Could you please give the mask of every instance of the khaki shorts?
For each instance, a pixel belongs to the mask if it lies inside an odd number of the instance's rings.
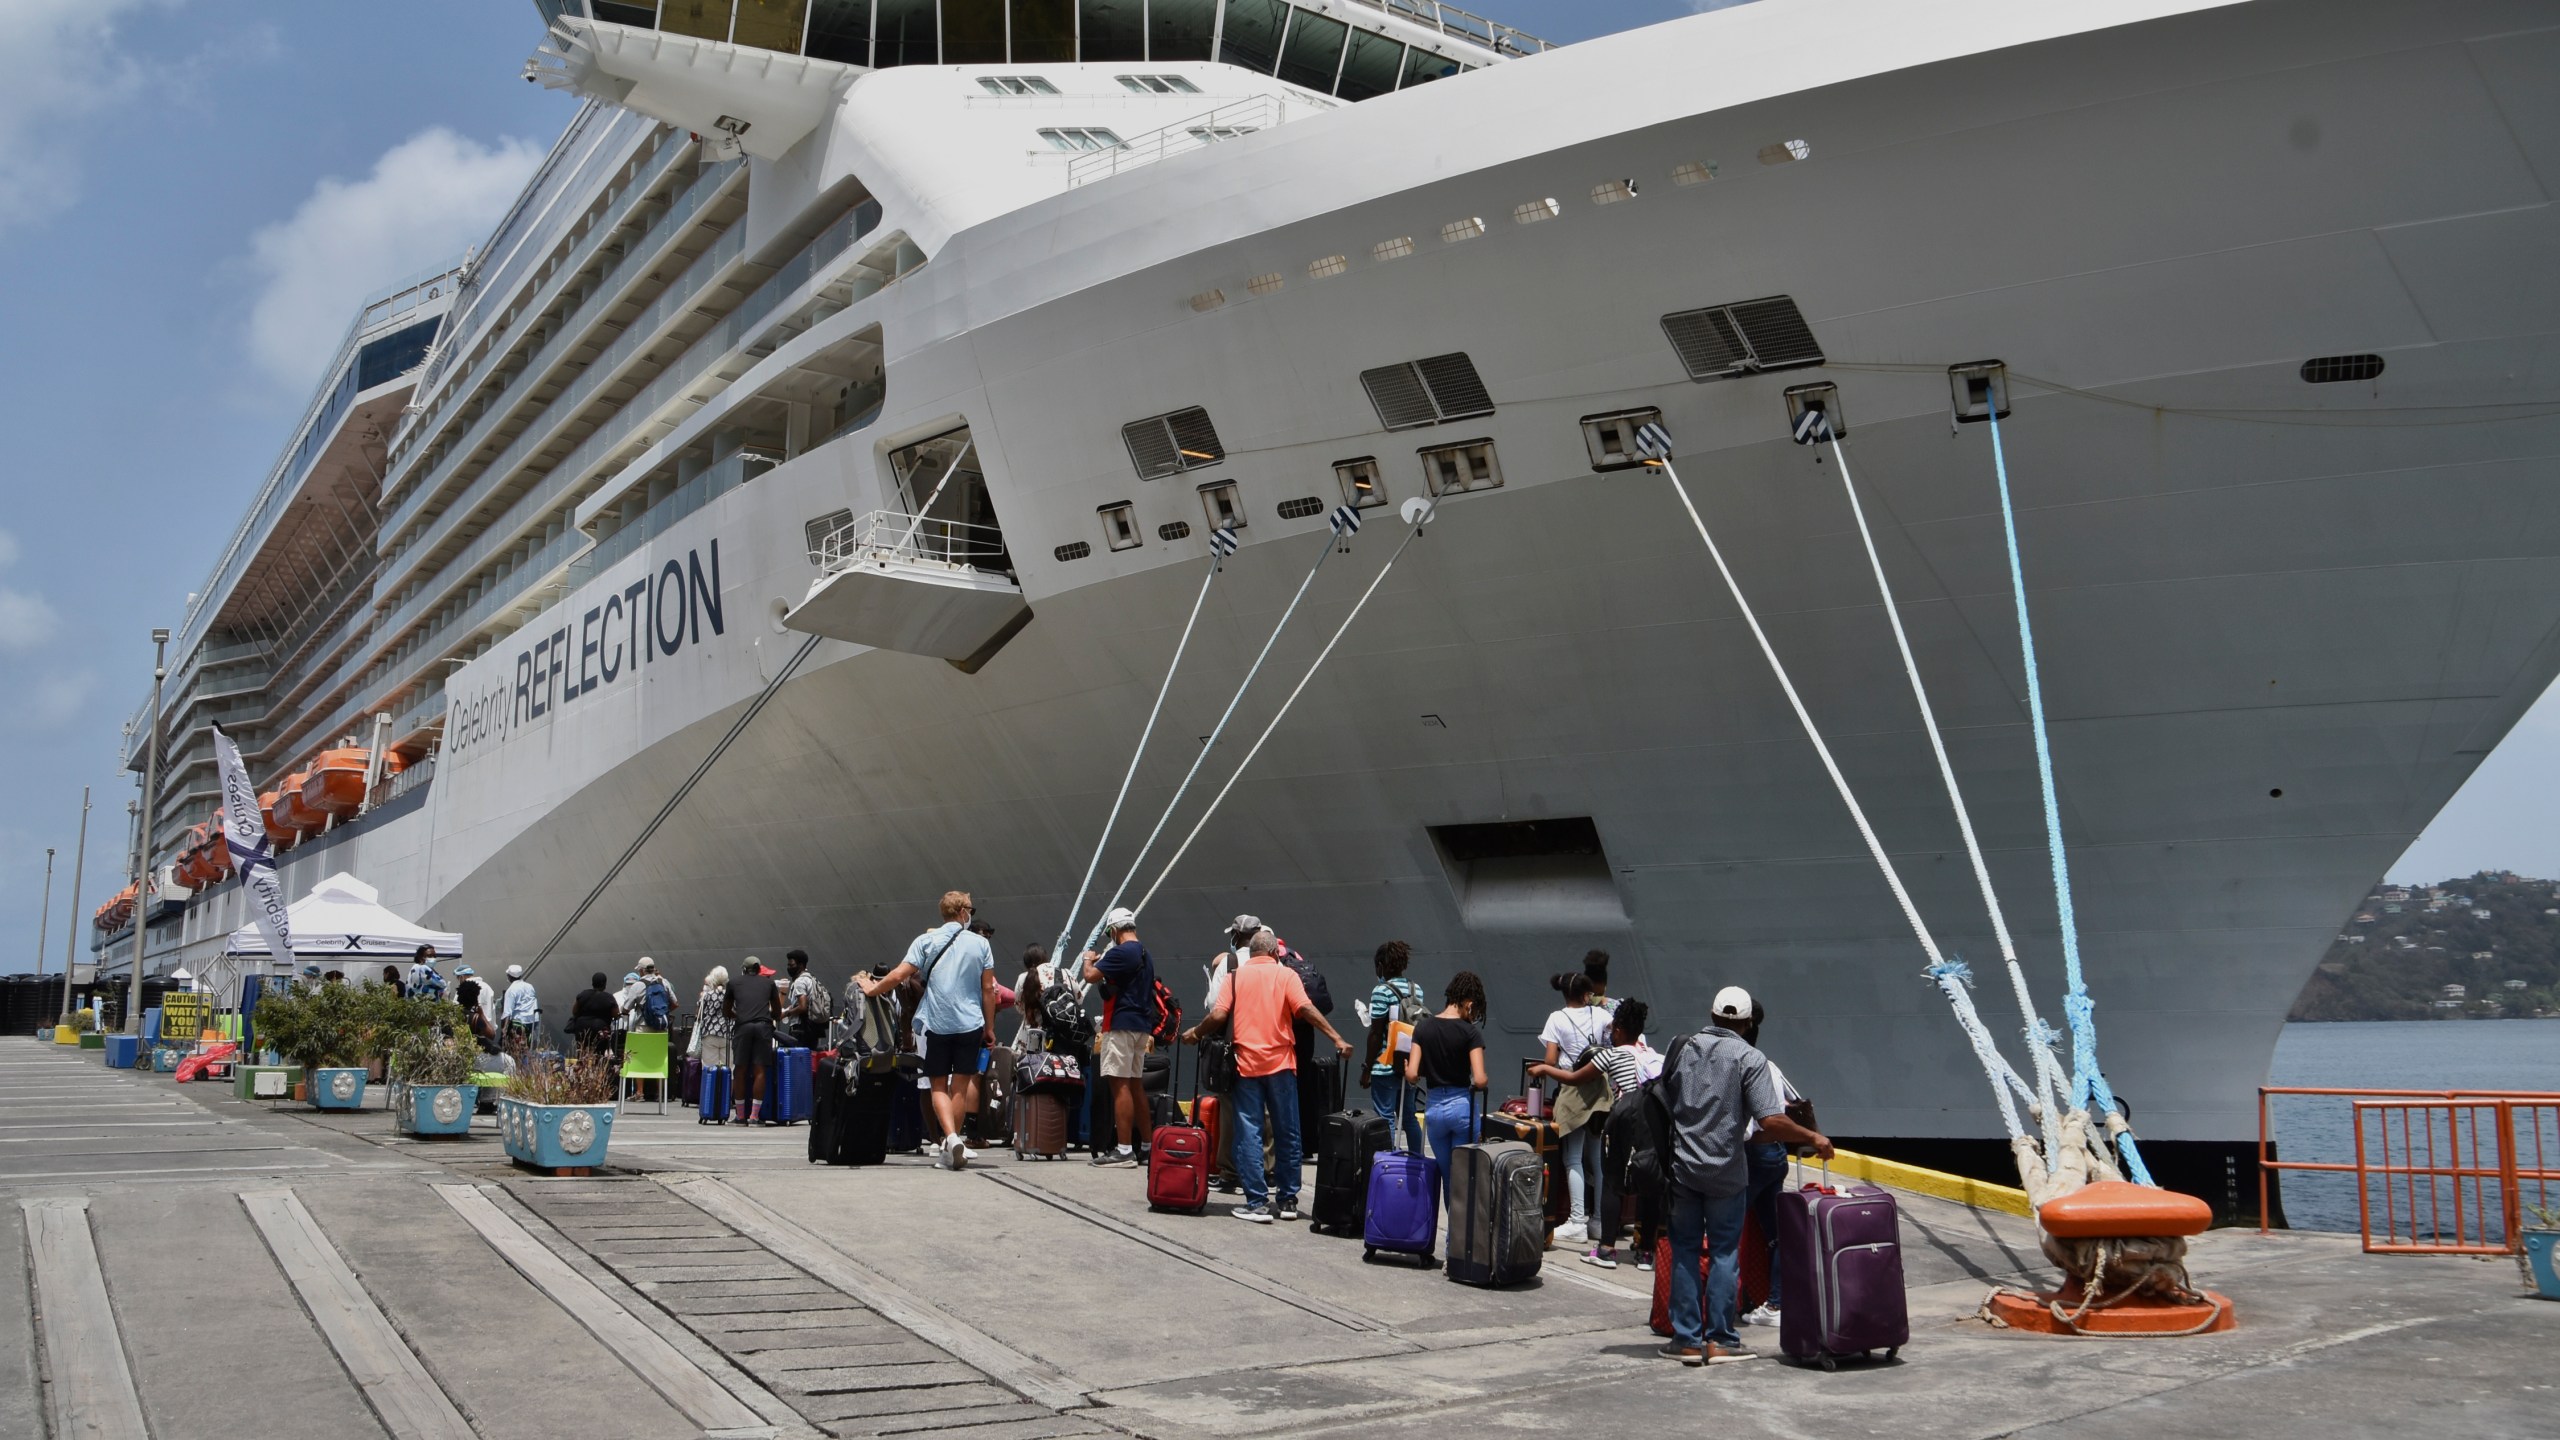
[[[1100,1035],[1098,1043],[1098,1055],[1102,1076],[1107,1079],[1139,1079],[1143,1077],[1144,1059],[1152,1049],[1152,1036],[1143,1032],[1113,1030]]]

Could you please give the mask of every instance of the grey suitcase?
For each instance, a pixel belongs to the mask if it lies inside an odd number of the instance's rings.
[[[1450,1280],[1483,1286],[1515,1285],[1539,1274],[1547,1236],[1543,1188],[1544,1162],[1531,1146],[1510,1140],[1457,1146],[1447,1175],[1449,1220],[1446,1272]]]

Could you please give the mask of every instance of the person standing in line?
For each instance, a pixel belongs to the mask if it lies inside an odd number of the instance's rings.
[[[399,966],[386,964],[383,968],[381,983],[403,999],[407,998],[409,988],[403,979]]]
[[[1561,1162],[1565,1172],[1570,1206],[1568,1218],[1554,1236],[1558,1243],[1578,1246],[1592,1237],[1590,1202],[1598,1190],[1602,1128],[1612,1100],[1606,1083],[1588,1070],[1592,1055],[1611,1041],[1611,1012],[1593,1002],[1594,987],[1586,969],[1555,974],[1549,983],[1564,996],[1565,1005],[1549,1016],[1539,1037],[1544,1046],[1544,1060],[1529,1067],[1533,1077],[1558,1080],[1560,1087],[1553,1114],[1561,1136]],[[1578,1081],[1565,1078],[1578,1072],[1585,1076]]]
[[[1207,983],[1202,1006],[1203,1016],[1223,998],[1228,977],[1245,962],[1253,936],[1263,928],[1260,918],[1245,912],[1233,918],[1226,933],[1227,946],[1203,966]],[[1216,1124],[1208,1140],[1215,1167],[1211,1183],[1212,1190],[1227,1194],[1241,1193],[1242,1189],[1235,1153],[1235,1129],[1231,1103],[1217,1107]]]
[[[708,973],[698,997],[692,1045],[697,1062],[703,1070],[731,1068],[734,1058],[732,1044],[734,1024],[727,1005],[729,973],[725,966],[714,965]]]
[[[510,964],[506,971],[509,980],[500,1007],[503,1040],[511,1048],[529,1045],[538,1039],[541,1026],[540,1004],[535,989],[525,977],[521,964]]]
[[[1482,981],[1471,971],[1459,971],[1444,988],[1444,1008],[1417,1024],[1405,1067],[1408,1084],[1424,1092],[1424,1128],[1439,1167],[1445,1205],[1447,1180],[1457,1147],[1477,1141],[1480,1125],[1475,1096],[1487,1086],[1482,1025],[1487,1010]]]
[[[1777,1198],[1786,1178],[1789,1157],[1785,1145],[1765,1138],[1756,1119],[1745,1138],[1749,1186],[1747,1213],[1759,1219],[1768,1265],[1768,1293],[1763,1304],[1742,1317],[1740,1324],[1777,1325],[1782,1302],[1782,1282],[1777,1250]],[[1810,1110],[1790,1082],[1773,1059],[1768,1064],[1769,1073],[1791,1118],[1810,1124]],[[1763,1005],[1754,998],[1750,1003],[1748,1019],[1732,1026],[1756,1049],[1765,1013]]]
[[[1266,928],[1251,939],[1245,963],[1228,977],[1223,992],[1199,1024],[1182,1036],[1186,1043],[1195,1043],[1204,1032],[1227,1029],[1235,1044],[1238,1077],[1234,1095],[1236,1158],[1247,1202],[1232,1212],[1240,1219],[1259,1224],[1300,1218],[1296,1202],[1303,1178],[1303,1158],[1296,1113],[1298,1096],[1293,1022],[1301,1020],[1322,1032],[1332,1043],[1337,1061],[1353,1050],[1311,1002],[1297,973],[1277,960],[1278,939]],[[1266,1177],[1260,1145],[1266,1118],[1275,1138],[1276,1174]]]
[[[827,1005],[824,989],[811,969],[806,950],[794,949],[786,953],[788,987],[784,1007],[784,1028],[797,1045],[815,1050],[824,1044]]]
[[[1302,1154],[1314,1154],[1319,1146],[1324,1115],[1346,1103],[1336,1097],[1335,1088],[1338,1083],[1347,1095],[1348,1081],[1337,1059],[1318,1055],[1313,1027],[1301,1020],[1293,1024],[1293,1038],[1299,1096],[1298,1113]],[[1284,939],[1277,942],[1276,958],[1297,975],[1320,1016],[1329,1017],[1336,1007],[1326,979],[1311,961],[1288,945]]]
[[[722,1011],[731,1023],[733,1060],[732,1095],[737,1119],[750,1125],[762,1119],[760,1099],[773,1052],[781,1005],[780,989],[771,971],[752,955],[744,961],[741,976],[727,988]]]
[[[639,962],[636,973],[640,983],[636,996],[629,1002],[626,1013],[630,1020],[629,1029],[644,1032],[667,1032],[671,1026],[674,1006],[671,987],[661,975],[653,958],[643,956]]]
[[[1556,1076],[1567,1085],[1596,1080],[1605,1083],[1613,1101],[1612,1109],[1591,1121],[1595,1141],[1603,1150],[1591,1219],[1593,1247],[1582,1255],[1583,1262],[1604,1269],[1616,1269],[1623,1198],[1632,1193],[1637,1202],[1637,1243],[1640,1269],[1650,1270],[1653,1242],[1660,1228],[1660,1176],[1645,1176],[1644,1183],[1629,1185],[1629,1166],[1642,1117],[1639,1101],[1642,1087],[1659,1075],[1662,1058],[1642,1040],[1650,1009],[1643,1000],[1629,999],[1617,1006],[1610,1019],[1610,1043],[1594,1052],[1587,1064]]]
[[[1364,1071],[1370,1099],[1378,1115],[1390,1118],[1391,1128],[1400,1125],[1406,1134],[1406,1151],[1418,1155],[1424,1153],[1421,1092],[1403,1082],[1404,1055],[1397,1046],[1394,1027],[1402,1026],[1410,1049],[1410,1029],[1431,1011],[1421,986],[1406,977],[1412,948],[1403,940],[1391,940],[1379,946],[1372,959],[1377,982],[1356,1013],[1380,1042],[1367,1048]]]
[[[856,977],[866,1001],[894,991],[914,980],[923,986],[915,1014],[917,1026],[923,1033],[923,1070],[930,1083],[933,1109],[942,1132],[937,1165],[955,1171],[965,1167],[969,1156],[962,1126],[978,1110],[980,1060],[993,1041],[994,959],[985,939],[966,928],[974,912],[972,896],[954,889],[939,901],[943,924],[918,935],[899,964],[878,978]]]
[[[470,964],[457,966],[454,999],[465,1012],[465,1020],[483,1052],[494,1050],[496,1044],[495,1024],[490,1011],[488,987],[483,986]]]
[[[1104,989],[1106,1018],[1096,1046],[1106,1097],[1096,1102],[1092,1163],[1102,1166],[1137,1164],[1136,1146],[1147,1137],[1148,1105],[1143,1089],[1146,1057],[1152,1048],[1152,1033],[1163,1016],[1155,995],[1156,977],[1151,957],[1139,939],[1134,912],[1122,906],[1107,913],[1101,926],[1111,943],[1105,952],[1082,952],[1082,978]]]
[[[636,1026],[636,1005],[645,988],[636,969],[625,974],[620,985],[614,992],[616,1012],[611,1028],[616,1036],[616,1048],[620,1047],[622,1037]]]
[[[407,976],[406,994],[440,1001],[445,995],[445,982],[437,967],[438,954],[433,944],[423,944],[415,948]]]
[[[593,972],[590,987],[574,996],[571,1016],[564,1028],[575,1046],[583,1053],[592,1056],[608,1053],[621,1017],[620,1006],[604,972]]]
[[[1746,1138],[1755,1119],[1761,1133],[1782,1144],[1803,1144],[1825,1160],[1834,1152],[1828,1138],[1789,1119],[1765,1057],[1723,1021],[1747,1021],[1752,1000],[1740,987],[1727,987],[1716,995],[1711,1011],[1719,1022],[1674,1043],[1657,1084],[1669,1118],[1670,1318],[1674,1336],[1658,1353],[1690,1367],[1754,1359],[1735,1331],[1739,1243],[1750,1197]],[[1701,1257],[1709,1271],[1701,1296]]]

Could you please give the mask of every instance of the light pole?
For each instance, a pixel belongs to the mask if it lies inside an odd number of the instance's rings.
[[[71,996],[73,965],[80,933],[77,921],[85,859],[85,835],[91,800],[89,787],[84,786],[78,837],[75,847],[75,865],[68,913],[69,919],[63,980],[61,1023],[67,1023],[71,1010]]]
[[[149,866],[153,847],[153,818],[156,813],[157,768],[163,729],[161,686],[165,678],[165,650],[171,631],[157,627],[151,632],[155,653],[150,726],[138,831],[136,870],[138,881],[133,955],[126,1020],[126,1032],[139,1036],[142,1025],[144,962],[147,939],[147,921],[154,890]]]
[[[40,907],[40,930],[37,954],[37,972],[39,977],[49,939],[49,908],[50,886],[56,852],[54,847],[47,847],[45,876]]]

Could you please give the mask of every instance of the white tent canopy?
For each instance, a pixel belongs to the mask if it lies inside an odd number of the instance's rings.
[[[443,963],[462,957],[464,941],[462,934],[428,930],[380,905],[377,890],[343,871],[319,882],[310,893],[288,907],[290,939],[296,958],[305,963],[354,958],[409,959],[420,945],[433,945]],[[267,940],[254,923],[232,931],[224,954],[253,961],[270,958]]]

